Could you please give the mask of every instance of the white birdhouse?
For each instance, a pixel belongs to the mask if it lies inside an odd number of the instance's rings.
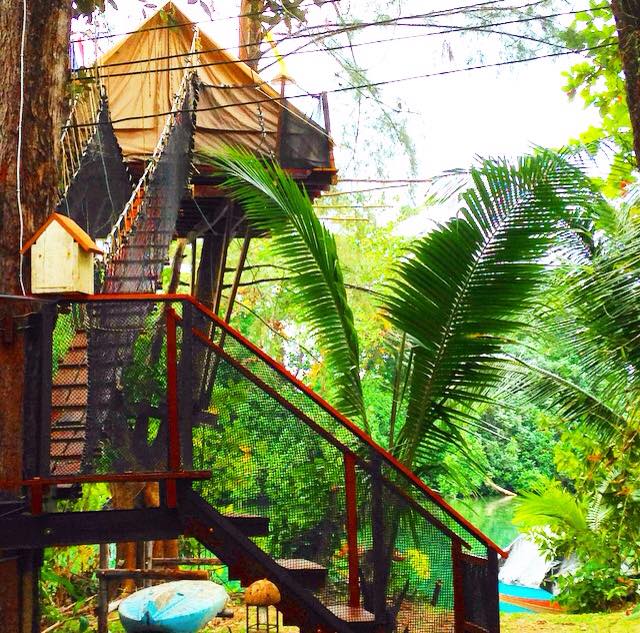
[[[103,253],[87,233],[76,223],[68,217],[54,212],[23,247],[21,253],[31,250],[31,290],[33,294],[52,294],[75,293],[92,294],[94,290],[94,255]]]

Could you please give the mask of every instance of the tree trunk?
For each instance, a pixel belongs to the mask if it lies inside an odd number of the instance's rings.
[[[67,50],[69,35],[71,2],[67,0],[28,0],[24,61],[24,110],[22,128],[21,174],[22,206],[25,239],[29,237],[55,208],[57,177],[56,168],[64,93],[68,64]],[[0,7],[0,62],[3,74],[0,89],[0,294],[19,294],[21,290],[19,275],[20,263],[20,229],[16,185],[17,149],[20,95],[20,55],[22,35],[23,3],[19,0],[3,0]],[[0,344],[0,480],[19,480],[22,476],[22,398],[24,388],[35,388],[24,384],[24,344],[20,316],[35,309],[37,304],[0,298],[0,320],[2,331]],[[1,563],[0,619],[3,631],[10,633],[26,633],[37,629],[37,557],[24,555]],[[25,265],[24,282],[28,292],[29,274]]]
[[[265,0],[241,0],[240,16],[239,21],[239,58],[247,63],[253,70],[257,70],[260,53],[260,44],[262,40],[262,27],[260,17],[265,8]]]
[[[627,101],[632,127],[636,163],[640,168],[640,0],[613,0],[611,5],[618,33],[620,53],[625,77],[625,81]]]

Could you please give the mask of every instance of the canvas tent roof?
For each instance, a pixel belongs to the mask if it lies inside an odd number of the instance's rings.
[[[100,73],[106,88],[114,129],[126,160],[144,159],[152,154],[165,122],[165,116],[148,116],[168,112],[184,74],[184,70],[190,57],[203,86],[198,101],[196,117],[195,152],[214,151],[224,145],[240,145],[249,150],[264,154],[276,154],[279,113],[283,106],[279,94],[255,72],[201,31],[199,38],[199,55],[184,55],[190,51],[194,33],[191,21],[174,5],[170,2],[144,22],[137,31],[129,35],[99,59]]]

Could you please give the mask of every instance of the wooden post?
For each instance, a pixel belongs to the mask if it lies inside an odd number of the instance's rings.
[[[51,418],[53,335],[57,308],[56,304],[44,305],[42,313],[41,348],[40,421],[38,428],[37,457],[37,476],[47,478],[50,474],[50,460]]]
[[[97,624],[97,633],[108,633],[108,581],[106,576],[102,575],[98,575],[99,588],[98,589],[98,601]],[[100,544],[99,548],[99,566],[102,571],[108,567],[108,554],[109,544]]]
[[[487,611],[489,620],[488,624],[490,633],[500,633],[499,597],[498,582],[499,569],[497,553],[492,548],[487,548],[487,561],[486,594]]]
[[[371,503],[372,543],[374,563],[373,576],[373,603],[376,626],[384,626],[386,622],[386,580],[388,575],[385,569],[387,562],[387,552],[388,548],[385,542],[385,533],[383,499],[383,488],[380,456],[374,452],[371,457],[371,472],[372,482]]]
[[[357,488],[355,464],[355,458],[353,454],[345,452],[344,457],[345,481],[346,510],[347,524],[346,523],[347,535],[348,575],[349,597],[349,606],[356,608],[360,606],[359,565],[357,531],[358,527],[357,520]]]
[[[453,578],[454,614],[454,633],[464,633],[465,625],[464,588],[463,579],[462,556],[462,552],[460,540],[456,539],[451,541],[451,554]]]
[[[193,349],[193,314],[192,305],[187,302],[182,302],[182,321],[181,326],[182,332],[178,384],[180,445],[183,469],[191,469],[193,465],[193,431],[194,401],[193,382],[195,373],[193,369],[194,360]]]
[[[168,449],[168,470],[175,473],[181,469],[180,433],[178,415],[177,352],[176,330],[177,322],[176,314],[173,308],[168,308],[166,316],[167,335],[166,339],[167,351],[167,425]],[[166,502],[168,507],[175,508],[177,504],[177,492],[175,479],[167,479],[166,484]]]

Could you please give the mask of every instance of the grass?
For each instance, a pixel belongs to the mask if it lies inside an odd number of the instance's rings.
[[[629,617],[625,611],[610,613],[574,614],[503,614],[501,618],[501,633],[640,633],[640,617]]]
[[[501,633],[640,633],[640,619],[628,617],[624,612],[587,614],[551,614],[504,614],[501,619]],[[234,619],[214,619],[201,633],[245,633],[244,608],[238,608]],[[120,633],[124,631],[115,620],[110,626],[110,633]],[[295,627],[281,627],[280,631],[284,633],[293,633],[299,630]]]
[[[501,618],[501,633],[640,633],[640,616],[629,617],[630,609],[626,611],[620,611],[609,613],[579,614],[527,614],[523,613],[503,614]],[[232,601],[228,606],[234,613],[234,617],[230,619],[215,618],[208,626],[203,629],[201,633],[245,633],[245,610],[237,596],[233,596]],[[114,612],[110,617],[109,629],[110,633],[125,633]],[[281,633],[298,633],[297,627],[286,627],[280,626]],[[75,633],[75,628],[64,628],[59,631],[67,631]]]

